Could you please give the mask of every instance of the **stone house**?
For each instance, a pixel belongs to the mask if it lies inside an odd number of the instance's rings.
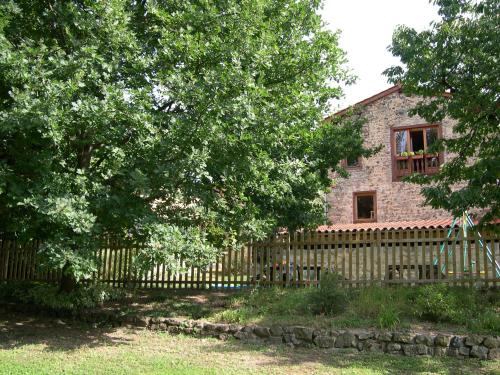
[[[426,152],[435,139],[452,135],[453,120],[447,119],[440,123],[430,124],[418,116],[410,117],[407,113],[421,98],[404,96],[401,86],[397,85],[362,101],[355,106],[361,106],[361,114],[367,121],[364,126],[363,133],[366,147],[382,146],[381,150],[372,157],[343,161],[345,167],[351,176],[333,186],[330,193],[325,196],[329,207],[327,217],[332,224],[353,224],[403,222],[436,220],[442,223],[451,221],[451,215],[447,211],[434,209],[423,205],[424,199],[420,192],[421,186],[404,182],[402,178],[415,172],[430,174],[435,173],[446,160],[447,156],[443,153],[433,154]],[[347,110],[343,110],[333,115],[343,115]]]

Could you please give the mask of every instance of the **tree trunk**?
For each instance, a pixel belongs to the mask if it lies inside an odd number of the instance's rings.
[[[59,290],[60,292],[64,292],[68,293],[74,291],[77,285],[76,279],[73,276],[69,274],[68,269],[70,268],[70,264],[66,263],[63,267],[60,281]]]

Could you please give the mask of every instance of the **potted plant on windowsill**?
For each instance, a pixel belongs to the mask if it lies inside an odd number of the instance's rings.
[[[399,161],[409,161],[410,159],[410,152],[406,151],[404,151],[396,155],[396,160]]]
[[[405,151],[406,152],[402,152],[395,156],[399,160],[403,160],[408,159],[409,153]]]
[[[413,158],[414,159],[422,159],[424,156],[424,150],[418,150],[418,151],[414,153]]]

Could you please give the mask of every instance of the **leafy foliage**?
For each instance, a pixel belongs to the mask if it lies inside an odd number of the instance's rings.
[[[145,269],[159,259],[174,269],[181,254],[190,264],[207,264],[221,248],[238,245],[251,237],[260,238],[279,227],[299,227],[315,225],[323,221],[323,193],[330,185],[329,171],[343,159],[369,153],[361,148],[360,121],[322,121],[331,101],[341,96],[340,83],[353,81],[344,67],[344,53],[338,46],[338,35],[325,30],[318,12],[320,1],[227,0],[215,2],[165,0],[161,1],[46,1],[10,0],[0,4],[0,235],[43,239],[45,264],[77,279],[85,278],[95,270],[94,254],[98,238],[110,234],[131,238],[148,245],[136,263]]]
[[[320,283],[319,287],[310,294],[309,303],[312,312],[316,314],[329,314],[334,315],[342,312],[346,309],[348,298],[347,290],[341,285],[342,276],[335,273],[327,273],[324,274]]]
[[[424,184],[423,193],[428,204],[435,208],[442,208],[452,211],[456,217],[466,210],[473,209],[485,212],[480,224],[485,224],[499,217],[500,211],[500,110],[498,77],[500,73],[499,52],[500,29],[498,25],[498,15],[500,11],[500,3],[496,0],[475,1],[471,0],[435,0],[442,19],[427,30],[420,32],[402,25],[395,31],[390,49],[394,56],[399,57],[404,66],[394,66],[386,70],[386,74],[392,82],[401,82],[405,93],[420,95],[425,99],[410,113],[419,115],[432,123],[441,121],[447,116],[457,120],[454,130],[456,138],[444,140],[436,144],[436,149],[445,149],[452,155],[438,173],[432,176],[415,176],[412,181]]]
[[[69,313],[80,310],[94,308],[108,301],[118,300],[124,298],[125,294],[122,290],[114,288],[101,284],[93,284],[86,286],[80,286],[70,293],[61,293],[56,285],[41,283],[24,282],[22,283],[12,283],[0,285],[0,301],[4,301],[26,304],[50,311]]]
[[[443,284],[427,285],[423,287],[415,300],[415,312],[417,316],[433,321],[444,321],[453,319],[457,305],[456,295],[449,293],[446,285]],[[461,303],[466,301],[460,301]]]
[[[374,285],[365,287],[341,289],[335,274],[331,274],[329,281],[325,283],[323,274],[323,287],[290,288],[272,287],[267,288],[259,287],[223,293],[197,290],[196,295],[204,298],[193,298],[193,292],[187,290],[165,291],[145,291],[123,304],[128,313],[134,311],[154,316],[182,316],[220,322],[247,324],[252,323],[269,326],[276,325],[303,325],[318,328],[375,327],[387,329],[402,328],[411,328],[413,324],[431,323],[433,327],[459,332],[487,333],[497,335],[500,331],[500,293],[494,288],[472,288],[439,284],[416,286],[384,286]]]
[[[476,330],[489,330],[492,332],[500,332],[500,317],[496,311],[500,305],[499,293],[496,290],[479,292],[471,288],[455,287],[450,287],[443,284],[434,284],[420,288],[414,302],[414,312],[417,317],[430,321],[439,322],[444,322],[467,326],[471,329]],[[492,310],[487,308],[488,305],[493,306]]]

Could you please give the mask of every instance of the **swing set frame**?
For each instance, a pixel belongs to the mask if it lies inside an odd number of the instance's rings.
[[[463,252],[464,250],[464,259],[467,259],[467,254],[469,250],[469,245],[467,239],[467,233],[471,231],[475,230],[475,226],[470,216],[466,210],[462,215],[461,220],[461,224],[464,241]],[[488,245],[483,239],[480,232],[476,230],[480,251],[486,251],[487,258],[492,265],[494,265],[496,277],[500,277],[500,265],[498,261],[496,261],[490,248]],[[448,240],[451,236],[457,223],[459,222],[459,218],[455,216],[445,239]],[[434,267],[438,265],[438,258],[443,254],[446,243],[446,241],[441,243],[439,255],[434,258],[433,263]],[[465,264],[464,266],[463,272],[473,272],[473,269],[468,270]],[[441,267],[441,272],[443,273],[446,271],[444,263]],[[451,256],[453,249],[449,248],[448,255]],[[472,268],[475,268],[475,262],[472,260]],[[460,231],[459,231],[456,238],[460,238]]]

